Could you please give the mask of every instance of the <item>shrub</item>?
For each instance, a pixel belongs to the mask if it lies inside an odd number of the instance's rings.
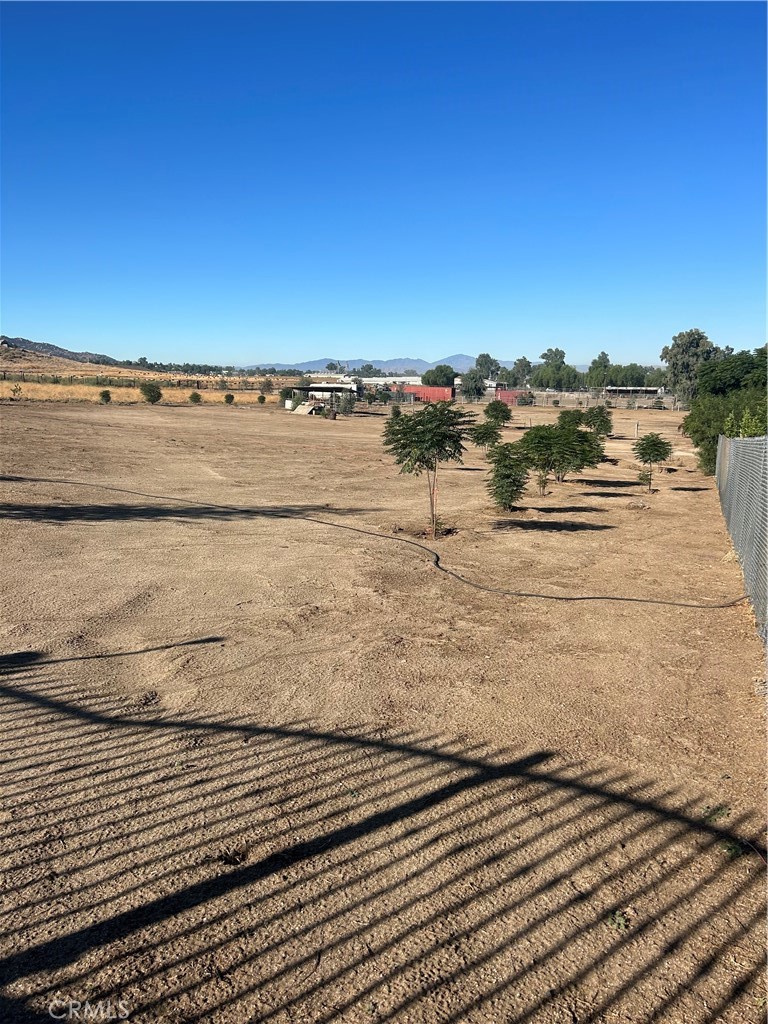
[[[584,419],[583,413],[577,409],[564,409],[559,414],[557,424],[561,427],[575,429],[583,423]]]
[[[662,398],[655,398],[650,407],[650,408],[656,410],[664,410],[664,405]]]
[[[519,443],[498,445],[490,450],[488,457],[492,467],[487,484],[487,488],[496,506],[503,511],[512,511],[525,489],[527,482],[529,467],[525,454]]]
[[[190,403],[195,405],[201,403],[202,397],[199,392],[193,390],[190,394],[188,399]]]
[[[518,396],[517,403],[518,406],[533,406],[535,401],[532,392],[525,392]]]
[[[109,404],[112,398],[110,390],[106,389],[99,392],[99,399],[101,404]]]
[[[292,398],[293,390],[291,387],[284,387],[278,391],[279,399],[283,402]]]
[[[392,403],[390,410],[390,419],[396,419],[400,417],[402,413],[401,407],[399,403]]]
[[[606,405],[597,405],[587,410],[583,415],[582,422],[599,437],[605,437],[612,433],[613,429],[613,421],[612,416],[607,410],[610,403],[606,403]]]
[[[560,400],[556,399],[552,399],[552,406],[557,408],[560,404]]]
[[[259,394],[259,395],[257,399],[258,404],[262,405],[266,403],[266,398],[264,394]]]
[[[139,389],[144,401],[150,404],[157,404],[162,398],[162,392],[160,388],[155,382],[149,381],[145,381],[140,384]]]
[[[235,399],[234,394],[230,393],[226,393],[224,396],[224,400],[225,404],[230,405],[234,403]]]
[[[487,419],[496,423],[501,426],[511,421],[512,417],[512,413],[508,405],[504,402],[498,399],[494,399],[485,407],[484,414]]]

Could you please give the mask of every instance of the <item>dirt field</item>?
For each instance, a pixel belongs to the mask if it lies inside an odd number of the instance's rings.
[[[3,641],[2,1021],[50,1020],[48,1006],[109,1000],[134,1022],[547,1022],[762,1022],[764,786],[763,660],[747,604],[712,609],[744,592],[710,479],[702,476],[671,412],[619,412],[609,453],[616,461],[524,499],[520,513],[499,516],[488,503],[481,453],[442,474],[441,517],[456,533],[434,543],[445,566],[481,584],[535,595],[517,598],[475,590],[436,570],[426,552],[409,545],[427,517],[426,483],[400,474],[379,444],[383,416],[327,421],[267,408],[165,408],[2,404]],[[637,422],[674,440],[673,466],[652,495],[642,494],[629,452]],[[554,419],[555,410],[516,410],[509,440],[523,423]]]

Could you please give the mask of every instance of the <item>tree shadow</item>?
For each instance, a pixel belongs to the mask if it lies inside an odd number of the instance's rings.
[[[693,492],[703,492],[712,490],[714,489],[709,487],[687,486],[675,486],[668,488],[672,491]]]
[[[638,483],[635,481],[583,478],[573,478],[571,483],[582,483],[590,486],[597,487],[624,488],[633,487],[637,487]]]
[[[7,875],[3,894],[13,908],[0,927],[4,1020],[38,1020],[54,997],[125,1002],[132,1021],[275,1021],[521,1022],[564,1018],[605,1019],[735,1022],[751,1019],[762,971],[763,888],[759,854],[750,837],[758,823],[739,815],[719,826],[728,810],[641,776],[626,765],[592,765],[547,751],[487,748],[455,736],[430,736],[375,724],[332,731],[305,723],[266,726],[246,718],[175,713],[161,706],[135,712],[127,695],[88,695],[60,680],[40,652],[14,652],[4,657],[0,772],[8,792],[2,854]]]
[[[610,491],[585,491],[583,492],[579,492],[581,496],[596,498],[628,498],[633,496],[621,491],[614,492]]]
[[[608,524],[582,523],[577,521],[563,520],[548,520],[544,521],[530,520],[510,520],[496,520],[493,524],[492,529],[501,531],[512,530],[551,532],[569,532],[598,531],[614,529],[614,525]]]
[[[553,513],[592,513],[604,511],[602,509],[592,506],[566,505],[564,506],[554,506],[550,507],[542,506],[528,506],[527,511],[537,512],[546,514]]]
[[[15,504],[6,502],[0,505],[0,518],[38,522],[58,522],[155,521],[159,520],[182,521],[217,520],[221,521],[262,518],[303,518],[309,515],[324,513],[343,516],[381,510],[368,508],[340,508],[326,504],[305,504],[243,507],[199,504],[189,505],[107,504]]]

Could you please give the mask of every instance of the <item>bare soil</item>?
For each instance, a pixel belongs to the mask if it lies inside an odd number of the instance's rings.
[[[433,543],[445,567],[484,586],[527,594],[515,597],[476,589],[438,571],[427,552],[411,544],[426,524],[426,482],[399,474],[381,446],[382,415],[326,421],[267,408],[131,408],[18,403],[2,405],[3,762],[0,1020],[46,1020],[69,1001],[120,1005],[132,1022],[539,1022],[762,1022],[765,808],[763,659],[748,604],[714,608],[744,592],[711,479],[700,474],[676,413],[617,411],[609,463],[525,499],[516,513],[497,514],[485,491],[486,462],[477,450],[441,474],[441,517],[455,532]],[[676,454],[651,495],[641,490],[630,452],[636,424],[672,438]],[[555,410],[518,410],[506,437],[517,439],[521,425],[554,419]]]

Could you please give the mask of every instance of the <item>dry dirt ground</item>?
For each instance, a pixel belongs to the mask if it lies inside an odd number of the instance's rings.
[[[476,582],[532,596],[508,596],[476,590],[436,570],[426,552],[407,543],[426,519],[426,482],[401,475],[381,449],[379,415],[332,422],[269,409],[106,407],[17,403],[2,405],[2,740],[2,1021],[49,1020],[72,1000],[140,1022],[505,1022],[754,1022],[763,1020],[764,737],[761,650],[747,605],[711,608],[743,593],[711,479],[701,476],[673,413],[619,412],[608,454],[618,460],[524,499],[520,513],[498,515],[488,503],[481,452],[442,474],[442,519],[458,532],[435,543],[445,566]],[[642,495],[629,454],[635,421],[674,440],[673,472],[659,476],[657,494]],[[517,411],[509,439],[523,422],[554,418],[553,410]]]

